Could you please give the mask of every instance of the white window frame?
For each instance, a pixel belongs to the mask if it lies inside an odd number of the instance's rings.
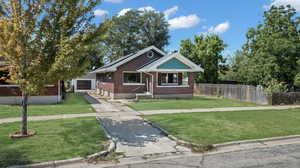
[[[162,82],[160,86],[158,82],[159,78],[158,80],[158,74],[161,73],[166,73],[164,74],[173,73],[171,74],[176,73],[177,73],[177,79],[178,77],[178,74],[183,72],[157,72],[156,75],[156,86],[159,87],[190,87],[190,85],[179,85],[179,80],[178,78],[177,80],[177,83],[169,83],[171,84],[178,84],[176,85],[163,85]],[[167,77],[168,79],[168,74]],[[164,83],[167,84],[168,84],[168,83]],[[166,81],[168,82],[168,80]]]
[[[145,85],[142,81],[142,72],[132,71],[123,71],[122,74],[122,81],[123,85]],[[127,73],[136,73],[134,74],[139,73],[140,75],[140,83],[126,83],[125,81],[124,74]]]
[[[163,72],[160,74],[167,74],[166,79],[166,83],[162,83],[161,81],[161,86],[178,86],[179,82],[178,81],[178,76],[179,78],[178,74],[180,73],[176,72]],[[177,82],[175,83],[168,83],[168,80],[169,74],[177,74]]]

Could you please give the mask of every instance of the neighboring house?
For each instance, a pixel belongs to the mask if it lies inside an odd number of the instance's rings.
[[[48,85],[45,87],[45,91],[43,95],[37,96],[30,96],[29,99],[29,104],[52,104],[60,102],[62,99],[62,86],[60,82],[56,84],[52,85]],[[0,104],[20,104],[21,102],[21,93],[18,85],[9,83],[4,83],[0,82]],[[0,68],[8,65],[8,63],[0,60]],[[1,77],[1,72],[0,74],[0,79]]]
[[[79,78],[77,78],[72,80],[73,88],[74,86],[74,91],[77,92],[92,90],[96,90],[96,74],[88,73],[84,76]]]
[[[96,74],[96,87],[99,94],[105,95],[115,99],[128,98],[136,98],[136,96],[145,95],[151,96],[153,98],[189,98],[193,96],[194,78],[194,72],[203,72],[203,69],[185,57],[176,52],[168,55],[154,46],[152,46],[131,54],[120,58],[90,73]]]

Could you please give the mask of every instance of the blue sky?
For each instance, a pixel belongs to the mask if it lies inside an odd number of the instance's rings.
[[[152,10],[161,12],[165,12],[169,15],[167,19],[171,25],[170,28],[170,45],[165,48],[169,50],[178,50],[180,46],[180,41],[188,38],[192,38],[196,35],[209,32],[219,34],[228,45],[225,53],[231,53],[238,49],[240,49],[246,40],[245,36],[248,29],[255,26],[262,21],[262,15],[266,8],[272,4],[277,5],[285,5],[290,4],[300,12],[300,0],[104,0],[95,10],[95,16],[96,14],[95,22],[98,23],[102,22],[105,17],[112,17],[112,16],[124,13],[129,9]]]

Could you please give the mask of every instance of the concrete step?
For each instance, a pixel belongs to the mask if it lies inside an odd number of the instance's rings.
[[[143,99],[152,99],[152,94],[150,93],[138,93],[140,94],[136,94],[136,100]]]

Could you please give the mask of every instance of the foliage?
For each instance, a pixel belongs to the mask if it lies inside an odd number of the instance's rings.
[[[287,85],[282,82],[278,82],[277,80],[273,79],[272,79],[266,83],[266,87],[267,86],[264,90],[265,92],[270,94],[273,93],[287,92],[288,91],[287,86]]]
[[[247,75],[244,68],[247,66],[247,58],[242,51],[238,50],[239,51],[236,51],[234,56],[228,59],[229,60],[228,69],[223,75],[221,73],[220,78],[220,79],[224,81],[235,81],[244,82],[246,79]]]
[[[296,86],[300,86],[300,73],[299,73],[295,76],[294,83]]]
[[[191,39],[183,40],[181,42],[181,46],[180,53],[184,56],[188,57],[190,59],[195,63],[201,65],[204,69],[204,73],[199,73],[197,80],[203,82],[214,83],[218,83],[219,73],[223,71],[224,69],[225,58],[223,58],[222,53],[225,47],[227,46],[221,38],[217,35],[212,34],[210,35],[205,35],[195,36],[194,41],[189,40]]]
[[[131,10],[124,15],[120,16],[115,16],[111,19],[107,19],[103,24],[107,31],[105,35],[105,40],[104,44],[108,47],[109,59],[112,60],[116,59],[121,56],[129,54],[150,46],[154,45],[160,49],[162,49],[169,44],[168,40],[169,36],[168,24],[163,14],[158,12],[150,11],[143,11]]]
[[[260,84],[268,87],[269,81],[281,83],[284,82],[290,87],[294,84],[294,79],[299,70],[299,66],[297,62],[300,56],[300,18],[297,17],[296,10],[292,8],[288,5],[279,7],[273,6],[269,10],[264,13],[264,21],[255,28],[252,28],[248,31],[247,36],[248,41],[243,48],[244,55],[248,58],[246,66],[243,67],[247,75],[246,82],[254,84]]]
[[[33,1],[24,0],[1,1],[1,7],[5,14],[1,15],[0,26],[0,56],[4,57],[9,63],[9,74],[10,78],[19,84],[22,92],[22,124],[22,133],[26,135],[27,111],[28,95],[39,94],[43,91],[44,85],[55,83],[59,80],[65,80],[74,78],[83,74],[89,64],[88,59],[89,44],[95,41],[97,36],[104,29],[96,28],[91,22],[94,16],[92,11],[95,6],[99,4],[100,0],[93,0],[85,1],[81,0],[67,1],[53,1],[37,0]]]

